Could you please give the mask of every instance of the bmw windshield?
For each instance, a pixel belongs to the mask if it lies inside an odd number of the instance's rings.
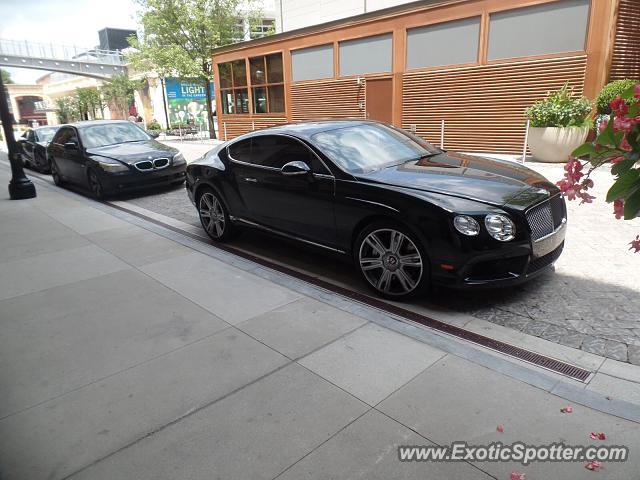
[[[82,140],[85,148],[92,148],[130,142],[143,141],[151,139],[151,137],[139,127],[130,122],[123,122],[119,123],[105,123],[82,128]]]

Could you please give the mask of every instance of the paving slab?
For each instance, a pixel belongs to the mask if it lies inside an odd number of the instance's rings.
[[[88,279],[131,268],[130,266],[95,245],[88,245],[75,248],[41,254],[4,263],[0,272],[0,300],[6,299]]]
[[[439,445],[447,445],[454,441],[465,441],[472,445],[487,445],[493,442],[508,444],[518,441],[533,445],[546,445],[556,442],[563,442],[567,445],[588,445],[596,443],[589,438],[590,432],[606,432],[607,440],[597,445],[627,445],[632,453],[630,460],[624,463],[607,463],[604,469],[598,473],[598,478],[634,478],[640,466],[640,461],[634,453],[640,449],[638,424],[577,405],[571,414],[561,413],[560,409],[568,404],[566,400],[455,357],[447,356],[425,371],[383,402],[378,409]],[[537,463],[526,466],[509,462],[482,462],[477,465],[498,478],[508,478],[512,470],[526,472],[529,479],[542,478],[583,479],[592,473],[585,470],[584,463]],[[504,425],[504,434],[496,431],[497,425]]]
[[[95,383],[0,421],[0,462],[5,478],[21,478],[34,480],[64,477],[116,451],[173,421],[250,383],[287,363],[286,358],[235,329],[229,329],[127,370],[123,373]]]
[[[0,391],[0,418],[37,404],[193,342],[228,327],[228,324],[145,275],[132,269],[50,289],[0,302],[0,377],[4,386]]]
[[[198,253],[194,253],[140,267],[140,269],[187,298],[232,324],[236,324],[253,317],[300,298],[299,295],[288,289],[273,284],[251,274],[229,266],[208,256]]]
[[[630,381],[621,379],[598,372],[589,383],[586,387],[587,390],[600,393],[608,397],[617,399],[640,405],[640,383]]]
[[[353,479],[380,480],[399,479],[431,480],[486,479],[493,478],[468,463],[443,463],[399,462],[397,448],[401,445],[434,445],[409,429],[379,412],[373,410],[368,412],[317,449],[277,477],[278,480],[334,480]]]
[[[444,355],[441,351],[412,339],[369,323],[352,333],[301,359],[299,363],[371,405],[375,405]]]
[[[290,358],[295,359],[304,355],[365,324],[366,320],[310,298],[303,298],[260,315],[237,325],[238,328]]]
[[[127,226],[96,232],[86,235],[87,239],[129,264],[137,267],[191,253],[192,250],[172,241],[158,236],[142,228],[127,224]]]
[[[156,433],[73,476],[74,479],[108,480],[119,479],[153,480],[198,479],[271,479],[310,452],[365,412],[369,408],[353,397],[296,364],[292,364]]]

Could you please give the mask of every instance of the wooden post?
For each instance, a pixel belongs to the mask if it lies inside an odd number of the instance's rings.
[[[444,149],[444,144],[445,126],[445,121],[443,118],[441,121],[441,127],[440,144],[440,148],[443,149]]]

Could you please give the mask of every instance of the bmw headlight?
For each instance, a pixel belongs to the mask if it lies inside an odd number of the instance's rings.
[[[511,219],[505,215],[499,214],[490,214],[485,217],[484,223],[488,232],[494,239],[505,242],[514,239],[516,230],[515,226]]]
[[[457,215],[454,219],[453,223],[457,231],[465,235],[470,236],[475,236],[479,234],[480,230],[480,226],[476,220],[472,217],[467,215]]]
[[[173,164],[174,166],[178,166],[184,164],[186,164],[186,161],[182,153],[177,153],[173,158]]]
[[[129,171],[129,168],[125,165],[121,163],[115,162],[108,162],[98,161],[98,166],[104,171],[108,173],[116,173],[120,172]]]

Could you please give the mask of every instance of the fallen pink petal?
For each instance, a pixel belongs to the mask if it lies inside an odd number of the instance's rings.
[[[567,406],[560,409],[561,413],[572,413],[573,411],[573,407],[571,406]]]
[[[592,471],[597,471],[602,467],[602,463],[598,461],[591,461],[585,465],[585,468]]]
[[[510,480],[527,480],[527,478],[526,473],[522,473],[514,471],[511,473]]]
[[[502,433],[504,432],[504,428],[503,425],[498,425],[496,429],[498,432]]]

